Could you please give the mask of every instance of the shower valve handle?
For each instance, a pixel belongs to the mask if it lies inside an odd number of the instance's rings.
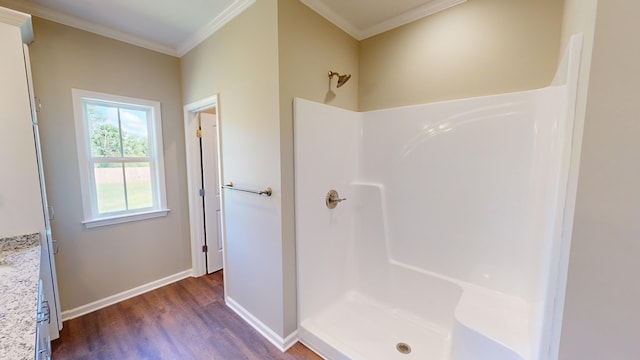
[[[348,199],[344,198],[339,198],[339,196],[336,190],[331,190],[327,193],[325,202],[326,206],[330,209],[334,209],[337,205],[339,203]]]

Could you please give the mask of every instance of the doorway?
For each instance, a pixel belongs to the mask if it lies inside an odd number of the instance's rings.
[[[185,119],[185,138],[188,181],[190,227],[191,236],[192,270],[194,277],[200,276],[218,271],[224,268],[222,218],[220,196],[220,185],[221,173],[219,143],[219,129],[217,95],[203,100],[189,104],[184,107]]]

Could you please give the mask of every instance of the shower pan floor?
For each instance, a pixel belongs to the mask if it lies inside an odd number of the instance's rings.
[[[358,292],[351,292],[316,317],[304,320],[301,324],[301,331],[310,334],[321,343],[323,348],[314,344],[306,344],[318,352],[336,360],[348,359],[359,360],[400,360],[404,359],[439,360],[446,360],[450,358],[451,338],[449,331],[409,314],[393,309]],[[406,350],[405,346],[398,344],[407,344],[410,349],[410,353],[403,353],[399,350]],[[329,348],[340,349],[339,355]]]

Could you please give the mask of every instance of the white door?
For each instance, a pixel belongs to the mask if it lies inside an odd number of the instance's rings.
[[[200,113],[201,141],[201,151],[202,179],[204,192],[204,214],[205,236],[207,251],[205,252],[207,268],[207,273],[211,273],[219,270],[223,268],[223,255],[221,229],[220,196],[220,188],[218,170],[217,118],[214,112],[215,110]]]

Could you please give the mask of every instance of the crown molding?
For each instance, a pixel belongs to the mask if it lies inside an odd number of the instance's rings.
[[[236,0],[220,14],[196,32],[180,45],[176,48],[145,39],[131,34],[93,23],[76,16],[54,10],[48,8],[31,2],[15,0],[0,0],[0,5],[72,27],[117,40],[154,51],[177,57],[181,57],[221,28],[245,10],[255,3],[256,0]],[[0,12],[0,22],[2,19]]]
[[[31,15],[15,10],[7,8],[0,7],[0,22],[20,28],[21,35],[23,43],[28,44],[33,41],[33,33],[32,28]]]
[[[0,7],[0,22],[14,26],[20,27],[24,24],[30,19],[30,15],[19,11],[8,8]]]
[[[115,30],[111,28],[96,24],[75,16],[47,8],[40,5],[24,1],[8,0],[1,0],[0,5],[9,7],[13,9],[65,25],[124,42],[144,48],[176,57],[178,57],[177,50],[171,47],[138,37],[131,34]]]
[[[359,37],[361,30],[329,7],[321,0],[299,0],[304,4],[329,21],[350,35],[357,40],[363,40]]]
[[[434,14],[452,7],[466,2],[468,0],[433,0],[428,3],[389,19],[364,29],[360,33],[360,40],[368,38],[417,20]]]
[[[303,3],[334,24],[357,40],[362,40],[425,17],[466,2],[468,0],[432,0],[423,5],[384,21],[372,25],[363,29],[352,24],[326,5],[323,0],[299,0]]]
[[[176,50],[178,58],[183,56],[221,28],[233,19],[255,3],[255,0],[236,0],[220,14],[200,29],[181,44]]]

